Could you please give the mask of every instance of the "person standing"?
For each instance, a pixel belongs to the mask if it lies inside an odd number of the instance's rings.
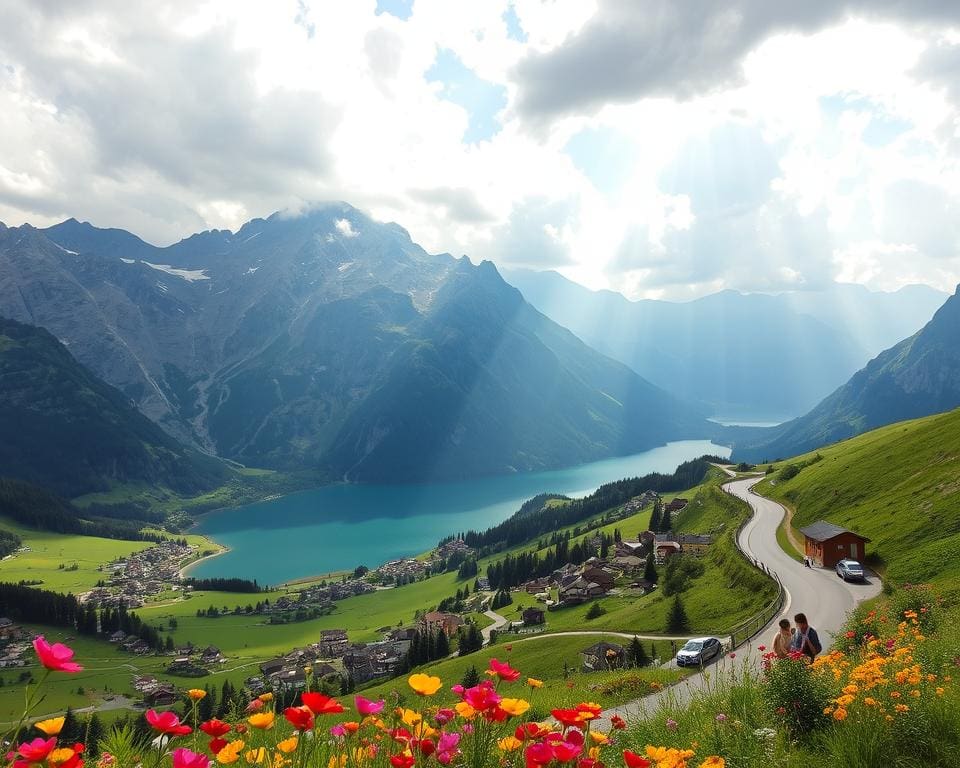
[[[791,644],[793,637],[793,632],[791,628],[789,619],[784,618],[779,621],[779,629],[773,640],[772,647],[772,651],[777,658],[787,658],[791,649]]]
[[[812,661],[822,650],[822,646],[817,633],[815,629],[810,626],[804,613],[797,613],[794,617],[796,625],[796,630],[792,637],[791,646],[791,650],[798,651],[804,654]]]

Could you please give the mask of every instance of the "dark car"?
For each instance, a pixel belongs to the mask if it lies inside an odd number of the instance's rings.
[[[722,654],[722,645],[719,639],[715,637],[690,638],[676,655],[676,662],[678,666],[701,666]]]
[[[864,571],[862,566],[857,560],[851,559],[843,559],[837,563],[835,568],[837,575],[847,581],[863,581],[865,577]]]

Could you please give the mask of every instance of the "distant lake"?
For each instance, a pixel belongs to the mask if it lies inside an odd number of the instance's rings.
[[[511,516],[525,500],[544,492],[562,493],[574,497],[587,495],[606,482],[655,472],[672,472],[681,462],[707,454],[729,456],[731,449],[704,440],[676,442],[638,454],[590,463],[562,470],[488,477],[465,482],[410,485],[334,485],[291,494],[285,497],[205,514],[194,530],[230,548],[231,552],[200,562],[189,571],[193,577],[239,576],[258,580],[262,584],[275,585],[298,578],[365,565],[371,568],[392,559],[414,555],[434,547],[439,539],[453,533],[485,529]]]

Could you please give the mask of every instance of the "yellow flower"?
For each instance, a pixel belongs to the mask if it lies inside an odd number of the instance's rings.
[[[245,755],[245,759],[248,764],[262,764],[266,761],[267,755],[266,751],[264,747],[260,747],[249,751]]]
[[[903,713],[909,711],[909,706],[904,704],[898,704],[895,706],[895,710],[899,713]]]
[[[542,680],[536,679],[537,678],[528,677],[526,682],[529,687],[534,688],[542,688],[544,684]]]
[[[268,729],[272,727],[274,723],[275,714],[272,712],[263,712],[261,713],[256,713],[247,718],[247,721],[252,727],[260,729]]]
[[[507,737],[502,739],[497,742],[498,747],[501,751],[508,752],[514,751],[520,748],[524,743],[512,735]]]
[[[332,755],[329,759],[328,764],[328,768],[344,768],[347,762],[348,757],[345,753],[340,755]]]
[[[237,761],[239,757],[239,753],[243,750],[245,743],[241,739],[230,743],[218,752],[216,756],[217,761],[222,764],[231,764]]]
[[[473,718],[476,714],[476,710],[467,703],[462,701],[455,704],[454,708],[461,717],[468,720]]]
[[[594,743],[602,745],[606,745],[611,743],[609,738],[606,734],[596,731],[590,731],[589,735],[591,739]]]
[[[34,723],[34,726],[39,730],[48,736],[55,736],[59,734],[62,729],[65,722],[65,717],[57,717]]]
[[[937,696],[943,696],[944,694],[944,690],[946,690],[942,687],[938,687],[934,690]]]
[[[442,680],[438,677],[431,676],[421,673],[412,674],[408,679],[408,684],[417,694],[425,696],[430,696],[436,693],[442,686]]]
[[[258,696],[259,700],[266,703],[272,701],[274,697],[272,692],[267,692]]]
[[[519,716],[526,712],[530,707],[530,703],[525,700],[517,698],[503,698],[499,705],[502,710],[513,716]]]
[[[864,699],[864,703],[868,706],[876,706],[877,704],[877,700],[872,697],[865,697]]]
[[[725,768],[725,759],[719,756],[714,755],[708,757],[700,764],[699,768]]]
[[[292,752],[297,748],[298,743],[298,739],[296,736],[292,736],[282,741],[278,742],[276,746],[279,751],[285,754],[288,754]]]
[[[194,688],[187,691],[187,695],[190,699],[194,701],[198,701],[204,698],[207,694],[206,690],[198,689]]]
[[[423,716],[417,711],[409,709],[403,709],[400,714],[402,722],[412,727],[423,721]]]

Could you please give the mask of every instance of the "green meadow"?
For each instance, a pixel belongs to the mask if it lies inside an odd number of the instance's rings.
[[[777,470],[760,484],[759,491],[791,506],[795,512],[793,524],[798,529],[822,518],[871,538],[867,546],[868,564],[880,570],[892,583],[934,582],[947,594],[960,594],[960,409],[943,414],[891,425],[776,465]],[[800,468],[799,474],[785,481],[780,478],[780,470],[791,463]]]

